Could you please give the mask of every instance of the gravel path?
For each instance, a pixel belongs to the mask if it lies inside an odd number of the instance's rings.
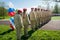
[[[51,21],[40,28],[40,29],[47,30],[60,30],[60,20],[51,20]]]

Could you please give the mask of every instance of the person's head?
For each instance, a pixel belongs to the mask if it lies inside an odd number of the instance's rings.
[[[37,11],[37,8],[35,8],[35,11]]]
[[[18,14],[21,14],[22,12],[22,10],[18,10]]]
[[[40,11],[40,8],[38,8],[38,11]]]
[[[43,11],[43,9],[40,10]]]
[[[23,12],[26,12],[28,10],[25,8],[23,8]]]
[[[31,11],[35,10],[33,9],[35,8],[31,8]]]

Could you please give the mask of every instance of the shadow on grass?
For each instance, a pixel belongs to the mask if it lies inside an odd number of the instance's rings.
[[[31,30],[28,32],[28,37],[24,37],[26,36],[24,35],[20,38],[23,40],[28,40],[29,36],[30,38],[31,36],[34,32],[38,30],[36,27],[35,31]],[[39,28],[40,28],[44,25],[40,25]]]
[[[28,38],[36,31],[31,30],[28,32],[28,36],[26,38],[24,34],[21,38],[23,40],[28,40]]]
[[[36,30],[35,31],[31,30],[28,32],[28,37],[24,37],[26,36],[24,35],[20,38],[23,40],[28,40],[29,36],[30,38],[31,36],[34,32],[38,30],[38,28],[36,28]],[[41,23],[38,27],[39,27],[39,29],[50,21],[50,20],[46,22],[42,24]]]
[[[9,30],[2,33],[0,33],[0,35],[3,35],[11,32],[12,31],[14,30],[10,29]]]
[[[28,32],[28,36],[26,38],[24,34],[21,38],[23,40],[28,40],[29,36],[30,38],[31,36],[37,29],[35,31],[31,30]]]
[[[4,19],[2,18],[0,18],[0,19]]]
[[[8,39],[8,40],[12,40],[12,37],[11,37],[9,38]]]
[[[21,38],[23,40],[28,40],[28,38],[30,38],[34,32],[38,30],[37,27],[35,31],[32,30],[28,31],[28,36],[26,38],[24,34]],[[9,29],[9,30],[2,33],[0,35],[3,35],[11,32],[12,31],[14,30]],[[44,23],[39,25],[39,27],[38,25],[39,29],[44,25],[48,23],[50,21],[48,21]],[[13,39],[11,38],[9,38],[9,40]]]

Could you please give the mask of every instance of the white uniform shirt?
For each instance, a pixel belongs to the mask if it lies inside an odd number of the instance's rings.
[[[14,21],[15,27],[20,27],[18,26],[22,27],[22,18],[20,14],[16,14],[14,17]]]

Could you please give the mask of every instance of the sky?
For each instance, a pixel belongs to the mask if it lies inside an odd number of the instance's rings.
[[[38,5],[42,7],[42,8],[46,8],[47,6],[47,2],[45,2],[41,0],[0,0],[0,3],[2,1],[6,3],[8,5],[10,5],[8,6],[16,9],[28,8],[29,9],[32,7],[38,7]],[[50,4],[50,9],[54,4],[55,6],[55,3],[51,1],[49,2]],[[29,11],[29,10],[28,9],[28,11]]]
[[[42,5],[44,3],[41,3],[41,0],[0,0],[1,1],[7,2],[5,3],[9,5],[11,4],[16,8],[25,8],[23,7],[28,8],[35,6],[37,6],[41,4]]]
[[[1,1],[3,1],[7,3],[7,4],[12,3],[13,4],[15,8],[23,8],[25,7],[28,8],[26,7],[30,8],[31,6],[35,6],[40,3],[38,2],[41,0],[0,0]]]

